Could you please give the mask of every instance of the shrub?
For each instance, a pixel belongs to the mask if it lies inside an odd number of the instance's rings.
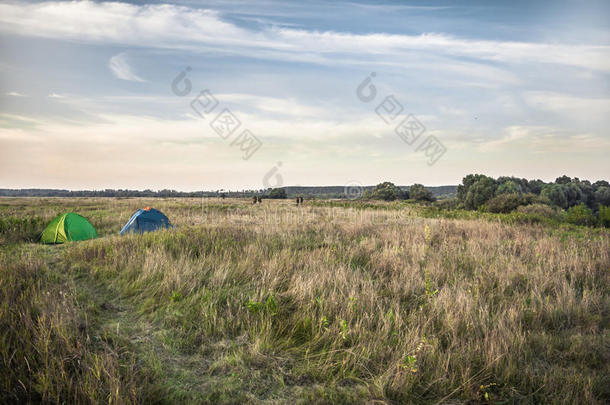
[[[599,210],[599,224],[605,227],[610,227],[610,206],[604,206],[600,205]]]
[[[413,184],[409,189],[409,194],[410,198],[419,201],[434,201],[435,199],[430,191],[426,189],[423,185],[419,184]]]
[[[281,188],[274,188],[269,191],[268,198],[273,199],[283,199],[287,198],[286,192],[285,189]]]
[[[522,204],[522,199],[520,195],[515,193],[510,194],[501,194],[489,200],[485,205],[485,210],[489,212],[496,213],[508,213],[512,211]]]
[[[485,210],[494,213],[509,213],[521,206],[528,205],[534,202],[537,202],[537,196],[531,193],[523,194],[511,193],[513,194],[501,194],[489,200],[485,205]]]
[[[557,209],[545,204],[536,203],[530,205],[520,206],[517,208],[517,212],[525,214],[543,217],[555,219],[559,218],[559,213]]]
[[[403,191],[397,186],[390,182],[385,182],[377,185],[371,190],[367,191],[365,194],[366,198],[383,200],[388,201],[392,201],[397,199],[401,199],[408,198],[409,194]]]
[[[447,199],[437,200],[434,205],[439,208],[449,210],[453,209],[457,209],[458,205],[458,202],[456,198],[449,198]]]
[[[595,225],[596,219],[591,209],[587,208],[583,203],[573,206],[568,209],[565,215],[565,221],[572,224],[588,226]]]

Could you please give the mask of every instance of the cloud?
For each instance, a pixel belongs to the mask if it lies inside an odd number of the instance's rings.
[[[603,122],[607,121],[608,115],[610,112],[610,98],[596,98],[582,97],[552,92],[527,92],[524,98],[529,105],[533,107],[563,115],[569,116],[574,119],[579,118],[589,120],[594,119],[598,119]]]
[[[518,151],[523,154],[531,153],[538,154],[547,154],[564,152],[576,155],[589,153],[610,148],[610,141],[604,137],[589,133],[578,133],[558,128],[546,126],[523,126],[515,125],[504,128],[504,136],[497,139],[481,143],[477,149],[482,152],[490,152],[499,151],[506,152],[510,150],[514,151]]]
[[[128,62],[126,53],[122,52],[111,57],[109,61],[108,66],[114,75],[118,78],[123,80],[141,82],[145,81],[134,73],[132,71],[131,67]]]
[[[18,92],[12,91],[10,92],[5,93],[6,96],[19,97],[26,97],[26,95]]]
[[[319,121],[297,122],[289,118],[282,120],[265,119],[238,112],[244,126],[260,137],[264,145],[252,160],[244,162],[240,150],[213,133],[207,120],[164,120],[148,117],[124,115],[105,115],[103,123],[90,123],[77,126],[65,123],[55,118],[36,120],[37,126],[25,132],[19,124],[0,129],[1,151],[0,168],[9,168],[18,163],[37,169],[13,173],[0,177],[6,184],[63,187],[109,187],[198,189],[210,187],[250,188],[259,185],[261,177],[282,157],[282,174],[287,184],[316,182],[324,184],[340,183],[354,177],[364,182],[377,182],[401,173],[417,172],[417,176],[403,184],[419,181],[426,183],[454,182],[460,176],[485,166],[494,175],[514,173],[527,166],[527,176],[551,176],[556,170],[565,170],[586,178],[598,177],[609,165],[600,156],[610,146],[608,140],[591,134],[574,132],[543,126],[512,126],[505,129],[502,139],[478,144],[473,142],[458,150],[451,142],[446,144],[450,152],[437,164],[450,165],[451,171],[430,171],[425,162],[425,156],[404,143],[374,116],[348,122]],[[120,176],[124,166],[115,162],[129,160],[134,176]],[[0,121],[30,120],[26,117],[0,116]],[[68,154],[76,156],[67,168],[60,165]],[[444,132],[433,134],[444,141],[451,134]],[[134,157],[132,152],[135,145],[145,150]],[[561,159],[549,159],[554,154],[560,154]],[[498,152],[505,158],[498,160]]]
[[[34,118],[16,114],[0,113],[0,137],[4,137],[1,132],[1,130],[8,129],[13,129],[20,132],[20,136],[28,137],[29,134],[26,133],[25,129],[37,127],[40,123],[40,121]]]
[[[284,98],[260,96],[253,94],[242,94],[234,93],[230,94],[217,94],[216,97],[224,102],[228,102],[235,103],[241,106],[246,107],[254,108],[260,112],[272,115],[274,117],[282,117],[289,116],[298,119],[317,118],[317,119],[337,113],[337,106],[332,113],[329,109],[318,106],[305,104],[293,98]]]
[[[433,54],[453,58],[473,59],[486,62],[498,62],[514,64],[556,64],[606,72],[610,72],[610,45],[584,45],[465,39],[438,33],[428,33],[420,35],[405,35],[381,33],[359,34],[329,31],[315,31],[282,27],[266,27],[260,30],[245,29],[222,20],[219,12],[171,5],[137,5],[114,2],[44,2],[40,3],[13,3],[0,5],[0,30],[11,33],[96,43],[107,43],[158,48],[239,54],[252,57],[329,64],[339,61],[346,63],[382,63],[398,64],[420,59],[422,55]],[[117,71],[132,80],[138,76],[128,74],[118,61]]]
[[[67,97],[65,96],[60,94],[54,93],[49,93],[47,97],[49,98],[53,98],[60,99]]]

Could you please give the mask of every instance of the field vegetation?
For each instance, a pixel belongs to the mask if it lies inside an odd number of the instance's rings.
[[[545,204],[527,206],[509,213],[494,213],[399,201],[307,201],[298,208],[292,200],[268,200],[252,205],[249,199],[41,198],[1,198],[0,207],[0,402],[101,403],[419,403],[428,404],[487,403],[608,403],[610,399],[610,231],[600,226],[583,226],[558,219],[562,214]],[[57,214],[75,211],[91,220],[100,238],[61,245],[40,245],[35,238]],[[151,205],[167,214],[176,228],[143,235],[119,236],[118,231],[136,209]]]

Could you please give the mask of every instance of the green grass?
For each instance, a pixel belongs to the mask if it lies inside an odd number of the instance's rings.
[[[47,199],[3,199],[0,249],[0,402],[107,403],[427,403],[605,403],[610,401],[610,348],[609,234],[607,230],[557,224],[536,224],[458,213],[454,219],[411,204],[310,203],[298,208],[290,201],[269,201],[253,206],[247,200],[147,199]],[[29,236],[59,213],[74,210],[91,219],[101,238],[52,247],[36,244]],[[118,231],[136,208],[150,204],[166,213],[177,228],[145,235],[117,236]]]

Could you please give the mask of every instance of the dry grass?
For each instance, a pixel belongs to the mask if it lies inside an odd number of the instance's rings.
[[[102,238],[53,248],[25,242],[2,246],[0,289],[1,386],[3,398],[72,402],[237,402],[404,403],[508,402],[513,403],[603,403],[610,400],[609,266],[610,234],[598,229],[509,225],[487,220],[426,219],[418,216],[418,207],[397,209],[306,206],[297,208],[292,201],[267,201],[254,207],[244,200],[40,199],[2,199],[0,206],[2,217],[50,219],[59,212],[75,210],[91,219]],[[140,236],[118,237],[117,232],[135,209],[150,204],[167,213],[177,229]]]

